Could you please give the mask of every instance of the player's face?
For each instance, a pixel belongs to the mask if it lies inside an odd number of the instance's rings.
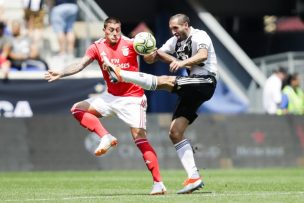
[[[119,40],[121,36],[121,24],[117,23],[109,23],[104,29],[105,37],[108,42],[112,45],[115,45]]]
[[[178,19],[176,18],[171,20],[170,19],[169,26],[169,27],[173,35],[175,36],[180,40],[185,40],[188,36],[188,32],[189,28],[188,23],[180,23]]]

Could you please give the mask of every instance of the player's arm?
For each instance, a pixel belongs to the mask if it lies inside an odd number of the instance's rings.
[[[172,56],[171,57],[171,58],[168,57],[163,61],[167,60],[169,64],[170,63],[169,67],[170,66],[169,70],[172,72],[176,72],[178,69],[182,68],[186,68],[191,69],[192,67],[192,66],[200,64],[206,60],[208,56],[208,50],[206,49],[199,49],[197,53],[191,57],[187,59],[183,60],[179,60]],[[166,55],[168,55],[167,53]]]
[[[189,58],[182,61],[181,61],[183,66],[189,68],[190,68],[195,65],[198,65],[202,63],[206,60],[207,60],[208,54],[208,50],[206,49],[199,49],[197,53],[193,56]]]
[[[166,63],[170,63],[169,64],[174,61],[178,60],[178,59],[171,55],[166,53],[166,52],[159,50],[157,50],[157,55],[158,59],[159,59],[164,62]]]
[[[157,49],[152,53],[148,55],[145,55],[144,58],[145,62],[146,62],[149,64],[156,62],[158,60],[160,60],[166,63],[170,63],[175,60],[177,60],[176,58],[169,54],[167,53],[174,53],[175,50],[173,44],[173,38],[170,38],[169,40],[158,49]]]
[[[61,78],[75,74],[81,71],[91,63],[94,59],[91,58],[85,55],[81,60],[80,62],[74,63],[68,66],[61,71],[47,70],[49,71],[45,73],[45,79],[49,81],[47,82],[51,82],[57,80]]]
[[[146,63],[151,64],[157,61],[158,60],[160,60],[166,63],[170,63],[175,60],[177,60],[176,58],[171,55],[159,50],[159,49],[150,54],[146,55],[144,55],[144,59]]]

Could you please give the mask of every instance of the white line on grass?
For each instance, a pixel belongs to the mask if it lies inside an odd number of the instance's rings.
[[[192,193],[196,195],[201,195],[209,197],[231,196],[259,196],[264,195],[262,196],[279,195],[304,195],[304,191],[296,191],[292,192],[261,192],[241,193],[218,193],[214,192],[206,193]],[[87,196],[73,197],[53,198],[30,199],[8,199],[3,201],[7,202],[26,201],[62,201],[66,200],[68,201],[72,200],[85,199],[111,199],[115,198],[115,195],[108,196],[106,195],[101,195],[99,196]],[[169,194],[165,196],[170,196],[173,194]],[[129,196],[127,195],[126,195],[124,196]]]

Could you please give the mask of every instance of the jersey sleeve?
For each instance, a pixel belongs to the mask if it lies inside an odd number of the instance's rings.
[[[165,44],[161,45],[163,46],[158,50],[165,52],[166,53],[173,54],[175,51],[175,42],[174,37],[171,37],[171,38],[167,40]]]
[[[197,49],[195,50],[204,49],[208,49],[211,44],[211,40],[209,36],[208,36],[206,32],[200,32],[193,36],[192,44],[193,42],[193,48]]]
[[[92,59],[97,60],[98,54],[99,53],[95,44],[91,44],[87,49],[85,55]]]

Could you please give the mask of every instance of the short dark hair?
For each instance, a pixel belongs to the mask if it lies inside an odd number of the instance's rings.
[[[114,17],[108,17],[104,22],[104,28],[106,28],[109,23],[121,24],[121,22],[118,18]]]
[[[0,21],[0,29],[3,30],[6,26],[4,22]]]
[[[174,19],[178,19],[178,22],[181,24],[185,23],[187,22],[189,26],[190,24],[190,20],[188,16],[184,14],[180,13],[172,16],[171,15],[170,21]]]
[[[279,67],[277,71],[277,72],[282,73],[286,75],[287,75],[287,70],[285,68],[281,67]]]
[[[297,73],[290,74],[288,75],[287,80],[287,84],[290,85],[291,85],[291,82],[298,79],[299,74],[296,72]]]

